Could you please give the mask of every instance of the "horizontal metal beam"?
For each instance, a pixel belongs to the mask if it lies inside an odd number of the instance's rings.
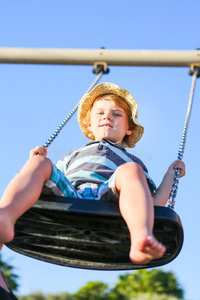
[[[95,62],[105,62],[111,66],[152,66],[185,67],[190,67],[191,65],[200,66],[200,50],[187,51],[183,50],[178,51],[176,50],[122,50],[92,49],[47,49],[25,48],[0,48],[0,63],[30,64],[45,64],[68,65],[94,65]]]

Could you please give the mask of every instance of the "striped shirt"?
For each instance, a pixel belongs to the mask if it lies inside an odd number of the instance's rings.
[[[93,183],[100,184],[108,180],[115,171],[117,167],[127,162],[135,162],[142,166],[145,172],[151,192],[154,192],[156,188],[154,183],[148,175],[148,171],[146,167],[140,159],[133,155],[127,152],[121,143],[115,143],[104,139],[100,141],[92,141],[83,147],[73,150],[69,152],[62,158],[58,162],[56,166],[63,172],[65,176],[73,185],[76,189],[80,185],[87,182]]]

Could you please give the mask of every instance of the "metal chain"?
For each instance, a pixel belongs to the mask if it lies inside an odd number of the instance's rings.
[[[43,146],[43,147],[47,148],[53,141],[55,139],[62,129],[74,114],[78,108],[80,101],[78,103],[73,109],[70,113],[63,121],[58,127],[56,130],[46,142]],[[90,86],[86,92],[87,93],[89,93],[92,89],[97,83],[100,79],[101,77],[104,73],[103,69],[102,71],[99,72],[91,86]]]
[[[179,149],[177,158],[178,160],[182,160],[185,148],[186,141],[188,129],[191,113],[193,101],[193,99],[195,87],[197,77],[199,77],[199,68],[194,68],[194,70],[192,80],[191,88],[188,105],[186,116],[185,120],[183,133]],[[170,208],[174,209],[175,203],[175,199],[177,194],[179,181],[180,173],[180,169],[175,169],[174,177],[173,180],[173,184],[172,184],[170,193],[169,198],[167,203],[169,208]]]

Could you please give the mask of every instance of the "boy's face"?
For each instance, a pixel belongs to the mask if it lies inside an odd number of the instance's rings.
[[[134,131],[129,129],[129,124],[128,117],[124,110],[120,107],[112,100],[108,99],[99,99],[95,102],[91,111],[91,117],[89,125],[89,129],[93,134],[96,140],[106,139],[110,140],[114,142],[121,142],[125,135],[130,135]]]

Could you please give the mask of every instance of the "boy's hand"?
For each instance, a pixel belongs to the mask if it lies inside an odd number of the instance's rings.
[[[169,166],[168,171],[169,173],[173,173],[174,175],[175,169],[180,169],[180,175],[179,173],[180,178],[184,176],[185,174],[185,166],[184,162],[180,160],[177,160],[175,161]]]
[[[30,151],[30,158],[37,155],[45,156],[46,158],[47,153],[47,149],[42,146],[37,146],[36,148]]]

